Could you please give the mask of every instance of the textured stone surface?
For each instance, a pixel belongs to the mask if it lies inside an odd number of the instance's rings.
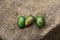
[[[57,27],[55,28],[54,28],[45,36],[40,40],[60,40],[60,24],[59,24],[55,26]]]
[[[4,40],[38,40],[42,38],[52,29],[56,27],[56,25],[60,23],[59,19],[60,13],[59,15],[60,11],[60,0],[0,0],[0,37]],[[44,16],[45,20],[45,26],[43,28],[39,29],[37,27],[34,23],[31,27],[23,29],[19,29],[17,25],[17,18],[21,15],[22,15],[26,17],[30,15],[34,16],[35,17],[40,15]]]

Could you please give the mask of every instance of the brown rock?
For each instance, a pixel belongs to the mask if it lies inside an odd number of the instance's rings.
[[[56,24],[57,26],[60,22],[59,20],[60,12],[60,0],[0,0],[0,36],[2,39],[9,40],[30,40],[37,39],[38,40],[42,38],[52,29],[56,27]],[[30,15],[31,14],[33,15],[31,16],[37,17],[35,16],[40,16],[40,15],[44,16],[45,20],[45,26],[43,28],[39,29],[35,26],[37,25],[32,25],[32,27],[27,28],[23,29],[19,29],[17,25],[17,20],[18,16],[22,15],[26,16],[25,17]],[[16,15],[16,13],[17,13],[17,14]]]

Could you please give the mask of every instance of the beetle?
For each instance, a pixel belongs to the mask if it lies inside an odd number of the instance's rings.
[[[31,25],[31,23],[32,25],[34,21],[34,17],[32,16],[28,16],[25,22],[25,25],[26,27]]]
[[[42,16],[37,16],[36,19],[36,24],[40,29],[44,24],[44,17]]]
[[[25,17],[23,16],[19,16],[18,19],[17,23],[19,27],[20,28],[24,28],[25,26]]]

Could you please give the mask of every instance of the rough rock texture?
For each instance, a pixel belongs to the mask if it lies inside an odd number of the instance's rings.
[[[54,28],[45,36],[40,40],[60,40],[60,24],[59,24],[55,26],[57,27],[55,28]]]
[[[60,0],[0,0],[0,36],[1,38],[0,39],[7,40],[39,40],[45,36],[50,30],[58,26],[55,25],[58,25],[60,22],[60,17],[59,19],[60,13]],[[31,26],[27,28],[23,29],[19,29],[17,25],[17,18],[22,15],[26,17],[30,15],[34,16],[34,17],[38,16],[42,16],[40,15],[44,16],[45,20],[45,26],[44,27],[39,29],[40,28],[37,28],[36,24],[34,24]]]

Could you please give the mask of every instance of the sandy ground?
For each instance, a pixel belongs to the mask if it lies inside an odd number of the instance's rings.
[[[60,22],[59,20],[60,18],[59,19],[60,13],[60,0],[0,0],[0,37],[4,40],[39,40],[45,36],[50,30],[58,26],[55,25],[58,25]],[[30,15],[34,16],[34,17],[38,16],[42,16],[40,15],[44,16],[45,20],[45,26],[43,26],[43,28],[38,29],[36,25],[37,24],[33,24],[31,27],[23,29],[19,29],[17,25],[17,20],[19,16],[21,16],[22,15],[26,17]]]

